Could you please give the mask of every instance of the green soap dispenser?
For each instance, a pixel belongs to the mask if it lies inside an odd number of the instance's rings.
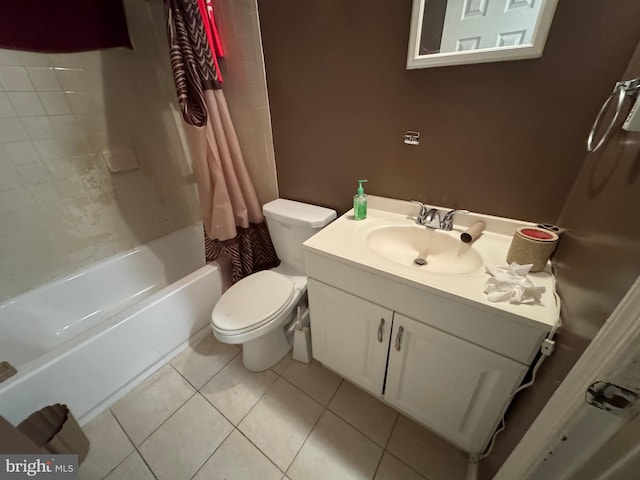
[[[358,185],[356,196],[355,194],[353,203],[354,213],[354,220],[361,220],[366,219],[367,215],[367,198],[364,192],[363,183],[369,181],[365,179],[366,180],[358,180],[359,186]]]

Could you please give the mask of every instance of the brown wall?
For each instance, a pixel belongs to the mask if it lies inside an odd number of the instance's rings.
[[[555,257],[563,303],[564,324],[558,335],[556,354],[542,367],[535,387],[516,398],[507,418],[509,427],[500,435],[493,454],[481,463],[481,479],[493,476],[640,272],[640,187],[640,134],[620,133],[603,152],[586,156],[584,145],[590,125],[614,82],[620,79],[640,37],[636,19],[640,16],[640,3],[635,0],[560,0],[542,59],[407,71],[405,65],[411,0],[307,0],[303,2],[258,0],[269,89],[280,196],[347,210],[350,206],[356,178],[369,178],[368,193],[405,199],[416,198],[429,203],[530,220],[553,222],[567,228]],[[423,132],[419,148],[402,145],[402,135],[408,128]],[[640,75],[640,54],[634,55],[636,64],[625,75]]]
[[[509,427],[498,441],[494,453],[482,465],[482,479],[489,479],[512,450],[612,312],[640,274],[640,198],[640,132],[626,132],[617,128],[615,134],[601,150],[587,156],[565,204],[558,223],[565,229],[553,259],[557,270],[558,290],[562,300],[562,328],[558,331],[556,353],[543,366],[535,386],[513,404],[508,417]],[[627,79],[640,77],[640,43],[631,61],[622,78]],[[625,116],[632,103],[629,99],[625,105]]]
[[[404,199],[418,198],[428,203],[535,221],[555,222],[584,158],[584,141],[600,104],[622,72],[640,36],[637,26],[640,4],[637,0],[560,0],[544,53],[541,59],[413,70],[405,70],[411,0],[258,0],[269,91],[280,196],[330,206],[342,212],[350,208],[357,178],[369,178],[368,193]],[[422,132],[421,143],[417,148],[402,144],[403,133],[410,128]]]

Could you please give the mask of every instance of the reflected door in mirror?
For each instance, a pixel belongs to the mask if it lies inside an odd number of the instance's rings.
[[[407,67],[414,68],[540,57],[557,1],[558,0],[414,0]]]
[[[472,50],[486,48],[512,46],[526,44],[531,42],[538,15],[541,2],[534,0],[448,0],[444,22],[440,51],[445,52]]]

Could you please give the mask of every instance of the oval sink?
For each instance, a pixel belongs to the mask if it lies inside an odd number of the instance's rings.
[[[405,226],[390,226],[378,228],[367,235],[366,242],[368,246],[372,251],[393,262],[403,265],[437,273],[460,274],[470,273],[482,267],[483,260],[480,254],[469,244],[461,242],[457,232],[447,232],[414,225]]]

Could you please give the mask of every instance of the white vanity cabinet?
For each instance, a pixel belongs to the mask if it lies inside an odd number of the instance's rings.
[[[484,292],[487,276],[484,266],[506,266],[505,259],[515,230],[525,224],[519,221],[471,213],[455,218],[462,223],[450,231],[432,231],[416,224],[417,206],[407,202],[369,195],[368,219],[355,222],[350,211],[304,242],[309,297],[313,356],[323,364],[467,452],[477,454],[484,451],[511,399],[511,395],[521,382],[540,351],[541,344],[557,322],[558,308],[554,295],[555,282],[549,271],[531,275],[532,283],[545,289],[538,303],[527,305],[489,302]],[[460,243],[460,232],[477,221],[485,222],[486,230],[472,243]],[[427,263],[418,267],[412,261],[417,258],[427,259]]]
[[[309,279],[309,300],[313,307],[312,323],[313,349],[313,357],[364,389],[378,396],[382,394],[392,322],[392,311],[316,281]]]
[[[527,370],[524,365],[399,314],[395,312],[389,354],[384,399],[390,404],[467,451],[478,452],[485,448],[488,437],[494,430],[513,390],[517,387]]]
[[[442,436],[465,451],[477,453],[484,449],[510,399],[510,394],[519,385],[527,370],[527,366],[372,302],[310,278],[308,285],[314,358],[341,375]]]

